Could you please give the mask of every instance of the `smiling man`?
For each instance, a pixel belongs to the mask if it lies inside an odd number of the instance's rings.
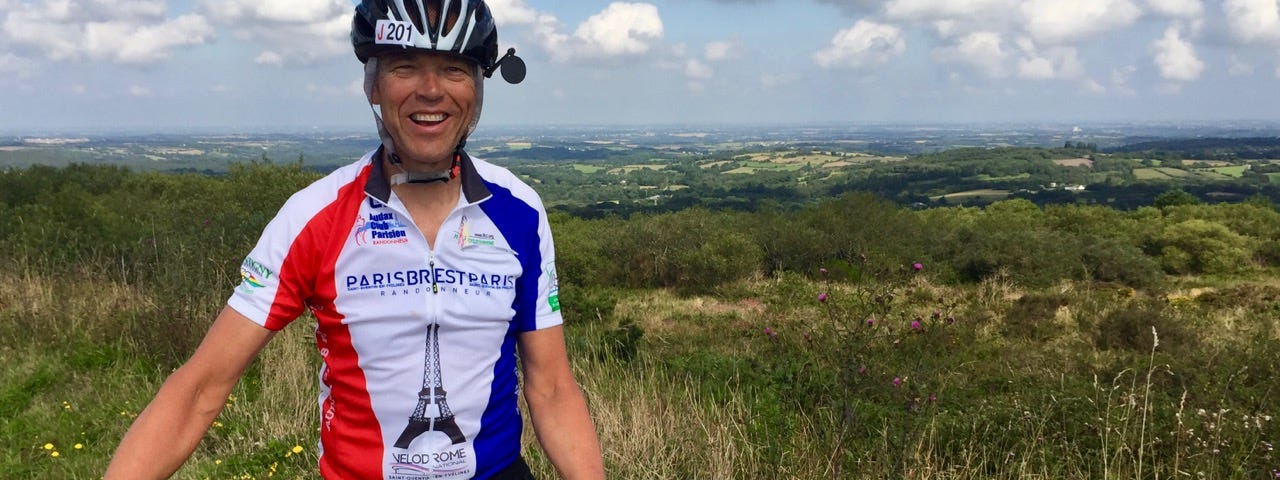
[[[550,229],[539,197],[509,171],[469,156],[463,148],[481,115],[484,80],[501,67],[503,79],[516,84],[524,77],[524,64],[511,50],[499,60],[496,29],[487,6],[481,0],[365,0],[356,8],[351,34],[355,54],[365,66],[365,87],[382,143],[380,147],[293,195],[270,224],[241,267],[244,278],[192,357],[170,377],[125,436],[105,476],[110,479],[165,478],[177,470],[195,449],[249,363],[276,333],[309,309],[316,318],[316,342],[323,360],[320,376],[320,474],[328,479],[532,479],[520,451],[522,423],[518,402],[522,384],[537,439],[559,473],[566,478],[603,478],[600,447],[582,393],[570,371],[565,348]]]

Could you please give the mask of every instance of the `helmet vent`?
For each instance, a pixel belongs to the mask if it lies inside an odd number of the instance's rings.
[[[426,34],[434,30],[426,25],[426,20],[427,16],[419,9],[419,2],[413,1],[401,2],[405,11],[406,20],[412,23],[419,33]]]

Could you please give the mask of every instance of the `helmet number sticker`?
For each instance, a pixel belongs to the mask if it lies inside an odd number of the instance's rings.
[[[411,22],[381,19],[377,21],[374,39],[374,44],[386,44],[406,46],[413,46],[416,33],[414,26]]]

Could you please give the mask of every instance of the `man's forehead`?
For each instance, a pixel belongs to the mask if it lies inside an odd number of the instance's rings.
[[[446,61],[452,61],[470,65],[475,63],[473,60],[461,55],[449,52],[432,51],[428,50],[413,48],[388,50],[377,55],[379,62],[386,62],[408,60],[433,59],[438,59]]]

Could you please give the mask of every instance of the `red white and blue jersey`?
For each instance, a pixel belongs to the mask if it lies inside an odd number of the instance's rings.
[[[310,308],[318,322],[315,339],[324,362],[320,374],[320,473],[327,479],[366,479],[485,478],[509,465],[519,456],[522,423],[518,407],[518,382],[515,334],[561,325],[553,245],[546,214],[535,192],[505,169],[461,154],[462,195],[440,228],[432,248],[390,188],[378,150],[299,191],[282,207],[242,266],[243,281],[228,302],[230,307],[266,328],[278,331]]]

